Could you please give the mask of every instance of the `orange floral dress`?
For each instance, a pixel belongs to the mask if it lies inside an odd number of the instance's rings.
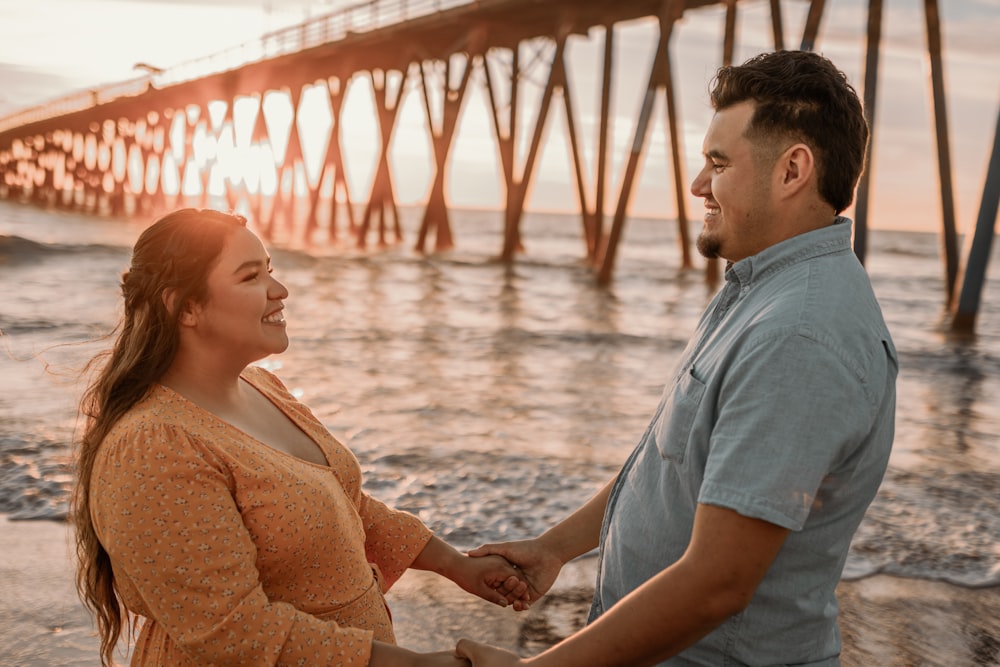
[[[271,373],[251,366],[242,377],[266,396],[318,444],[330,464],[322,467],[269,447],[159,384],[118,422],[101,445],[92,478],[91,510],[98,536],[111,558],[118,593],[129,611],[142,617],[141,630],[132,654],[132,666],[277,665],[368,665],[373,639],[394,643],[390,617],[383,594],[404,573],[432,536],[416,516],[389,508],[364,493],[358,460]]]

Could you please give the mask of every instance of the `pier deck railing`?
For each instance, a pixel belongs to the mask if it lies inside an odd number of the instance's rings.
[[[237,68],[252,63],[292,54],[343,39],[350,35],[373,31],[460,6],[476,4],[476,0],[368,0],[264,34],[259,38],[137,77],[80,91],[0,117],[0,132],[79,111],[124,97],[140,95],[151,85],[161,88]]]

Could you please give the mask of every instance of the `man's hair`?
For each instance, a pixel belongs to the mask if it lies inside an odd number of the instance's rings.
[[[854,189],[862,172],[869,133],[860,100],[844,74],[828,59],[815,53],[802,51],[777,51],[756,56],[739,65],[722,67],[716,73],[711,92],[712,106],[718,111],[745,101],[754,101],[756,108],[744,134],[756,150],[770,153],[788,141],[800,141],[810,146],[816,157],[819,195],[839,213],[848,207],[853,199]]]

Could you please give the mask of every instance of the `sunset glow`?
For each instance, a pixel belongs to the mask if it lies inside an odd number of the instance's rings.
[[[286,166],[293,111],[287,89],[181,109],[168,118],[136,119],[135,140],[145,151],[146,165],[128,148],[114,145],[114,126],[62,136],[73,157],[58,176],[65,192],[81,188],[76,168],[112,168],[130,192],[200,193],[206,184],[213,193],[226,183],[248,194],[274,194],[288,180],[289,192],[332,191],[331,173],[320,183],[331,131],[339,133],[351,198],[364,198],[370,190],[382,141],[368,71],[330,83],[344,101],[337,127],[324,85],[305,86],[295,115],[302,158]],[[44,77],[6,71],[0,115],[95,85],[135,78],[137,62],[167,68],[243,43],[256,43],[262,33],[298,23],[337,3],[262,3],[240,0],[199,3],[38,0],[15,14],[0,6],[0,21],[18,27],[0,41],[0,62],[17,62]],[[898,0],[885,9],[872,175],[871,224],[876,227],[936,230],[940,219],[940,196],[922,0]],[[1000,13],[989,2],[941,3],[955,206],[960,225],[969,225],[981,198],[988,146],[998,112],[1000,77]],[[704,95],[719,60],[726,13],[721,5],[686,13],[671,42],[686,181],[701,162],[700,143],[711,114]],[[502,208],[505,187],[480,63],[475,64],[448,161],[447,200],[453,207]],[[613,93],[606,188],[610,209],[620,189],[656,39],[656,22],[641,20],[616,25]],[[419,87],[419,63],[413,63],[404,83],[400,72],[388,72],[387,89],[403,86],[390,152],[394,194],[400,206],[424,203],[435,174],[430,132]],[[603,31],[597,29],[589,36],[573,36],[566,45],[568,91],[575,108],[578,140],[593,197]],[[563,105],[554,97],[527,202],[531,210],[574,211],[578,206]],[[652,122],[629,210],[636,216],[669,217],[677,215],[662,90],[653,105]],[[817,49],[837,62],[860,91],[863,85],[867,0],[837,0],[826,3]],[[522,168],[548,71],[551,44],[522,44],[522,87],[519,93],[516,170]],[[767,2],[739,4],[736,61],[772,47]],[[802,32],[809,3],[786,0],[781,3],[787,41]],[[434,114],[440,114],[442,63],[425,63]],[[510,64],[509,54],[493,53],[492,74],[502,78]],[[121,24],[156,28],[123,32],[93,16],[115,15]],[[263,112],[267,136],[254,136],[258,115]],[[39,177],[26,170],[5,179],[31,181]],[[195,128],[196,140],[186,147],[185,127]],[[455,56],[451,75],[460,74],[462,57]],[[688,217],[701,203],[692,197],[687,201]],[[165,143],[171,157],[152,158]],[[87,53],[87,58],[65,59],[66,52]],[[499,107],[504,114],[507,92],[500,90]]]

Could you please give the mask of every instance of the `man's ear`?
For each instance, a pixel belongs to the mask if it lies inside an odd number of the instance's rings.
[[[777,164],[779,171],[779,186],[786,196],[791,196],[797,194],[805,187],[814,181],[815,169],[814,155],[810,147],[803,143],[796,143],[785,150],[779,158]]]
[[[183,304],[178,303],[180,296],[177,289],[171,288],[163,291],[162,296],[163,303],[168,312],[172,314],[177,313],[177,309],[180,308],[178,323],[183,326],[192,326],[196,320],[195,315],[196,309],[190,300],[186,300]]]

